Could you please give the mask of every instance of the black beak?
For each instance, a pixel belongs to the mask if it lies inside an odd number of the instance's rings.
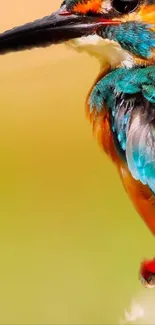
[[[16,51],[20,51],[25,49],[29,49],[37,47],[43,47],[64,42],[75,38],[84,36],[89,35],[95,33],[97,28],[103,25],[107,24],[107,21],[94,16],[95,17],[87,16],[81,16],[70,14],[65,12],[65,5],[56,12],[51,15],[35,21],[31,23],[28,23],[22,26],[16,27],[10,30],[0,34],[0,54],[4,54],[10,52]]]

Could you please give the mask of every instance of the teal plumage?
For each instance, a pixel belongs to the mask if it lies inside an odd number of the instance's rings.
[[[137,93],[141,91],[145,98],[149,100],[150,102],[155,103],[154,94],[155,96],[155,66],[144,67],[140,66],[128,69],[124,67],[119,68],[114,70],[107,75],[98,82],[92,91],[90,98],[90,109],[92,113],[94,107],[96,107],[97,111],[102,111],[104,101],[108,103],[108,106],[115,114],[117,110],[116,104],[116,98],[122,94],[128,94],[132,95]]]
[[[127,50],[130,51],[136,55],[137,55],[144,58],[148,58],[152,56],[152,49],[155,48],[155,33],[150,29],[154,26],[150,24],[140,23],[132,21],[128,22],[126,22],[121,24],[117,26],[111,25],[113,26],[107,26],[104,31],[103,28],[99,29],[98,34],[102,37],[119,42],[122,47]]]
[[[155,66],[144,67],[144,66],[127,69],[123,67],[113,71],[99,81],[94,88],[90,96],[90,113],[95,109],[100,113],[103,108],[105,102],[110,112],[112,132],[117,139],[118,145],[116,146],[119,154],[122,156],[122,150],[124,153],[124,160],[127,161],[129,168],[134,178],[149,186],[151,190],[155,193],[155,111]]]

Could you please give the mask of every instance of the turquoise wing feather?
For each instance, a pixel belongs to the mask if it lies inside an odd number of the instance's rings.
[[[129,169],[135,179],[140,180],[144,185],[148,185],[151,190],[155,193],[155,106],[144,99],[142,99],[142,103],[137,107],[135,107],[132,115],[131,116],[130,123],[127,134],[126,149],[126,157]]]

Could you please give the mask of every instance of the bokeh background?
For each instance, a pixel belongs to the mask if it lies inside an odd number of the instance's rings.
[[[135,211],[124,190],[115,168],[98,146],[92,135],[91,127],[85,117],[84,105],[86,96],[99,70],[98,62],[85,54],[79,54],[61,45],[48,48],[0,56],[0,324],[119,324],[125,310],[135,296],[155,300],[155,294],[143,288],[138,279],[139,264],[143,258],[155,256],[155,240],[143,222]],[[0,32],[10,28],[49,14],[60,6],[60,0],[6,0],[1,2],[0,19]]]

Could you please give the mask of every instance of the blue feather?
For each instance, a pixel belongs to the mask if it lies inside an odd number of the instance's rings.
[[[101,37],[116,41],[125,49],[135,54],[144,58],[147,58],[152,57],[152,49],[155,48],[155,33],[150,29],[154,26],[153,25],[135,21],[129,21],[131,22],[127,22],[117,25],[118,26],[110,25],[108,26],[104,29],[101,28],[98,33]]]

